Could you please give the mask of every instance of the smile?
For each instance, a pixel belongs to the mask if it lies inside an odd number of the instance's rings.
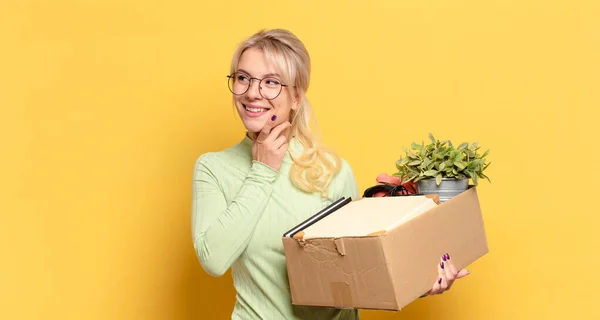
[[[261,115],[267,112],[270,109],[258,107],[249,107],[244,104],[242,104],[247,114],[251,114],[256,116]]]

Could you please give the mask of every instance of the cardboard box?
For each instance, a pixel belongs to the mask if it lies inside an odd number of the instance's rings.
[[[426,293],[438,278],[437,266],[443,254],[449,253],[457,270],[464,268],[488,252],[488,248],[484,225],[476,188],[471,186],[468,190],[441,204],[434,198],[422,195],[390,197],[364,198],[344,203],[338,209],[299,232],[285,234],[283,240],[293,305],[301,305],[388,310],[399,310]]]

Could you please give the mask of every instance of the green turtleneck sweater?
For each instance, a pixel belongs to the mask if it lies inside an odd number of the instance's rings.
[[[287,275],[282,239],[284,233],[342,196],[358,199],[358,188],[352,170],[346,161],[342,160],[342,169],[334,178],[329,189],[329,199],[322,198],[318,193],[309,194],[294,187],[288,175],[293,162],[288,150],[278,172],[265,164],[252,159],[251,154],[252,141],[246,136],[242,141],[222,151],[203,154],[196,161],[193,177],[193,198],[192,225],[193,243],[200,262],[205,271],[214,276],[221,276],[231,267],[236,296],[236,301],[232,316],[233,320],[252,320],[256,319],[277,320],[309,319],[314,320],[354,320],[359,318],[357,310],[343,310],[320,307],[292,306]],[[293,140],[289,143],[295,153],[300,144]]]

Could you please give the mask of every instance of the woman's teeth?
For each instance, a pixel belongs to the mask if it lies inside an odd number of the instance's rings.
[[[250,112],[257,113],[267,111],[267,109],[263,108],[257,108],[249,107],[245,106],[245,109]]]

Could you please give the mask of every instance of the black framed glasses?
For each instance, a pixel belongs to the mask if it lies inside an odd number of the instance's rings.
[[[264,99],[268,100],[272,100],[278,97],[284,87],[288,87],[288,85],[280,83],[282,82],[274,77],[267,77],[262,79],[249,76],[249,75],[241,72],[237,72],[226,76],[228,79],[228,89],[235,95],[243,95],[249,90],[253,80],[259,81],[259,92]]]

